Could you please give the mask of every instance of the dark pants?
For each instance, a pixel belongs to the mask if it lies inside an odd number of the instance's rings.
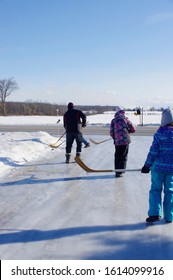
[[[72,146],[75,139],[76,141],[77,146],[76,149],[76,153],[81,153],[82,147],[82,134],[80,133],[66,133],[66,154],[70,154],[71,152]]]
[[[115,169],[126,169],[127,158],[128,156],[129,145],[118,145],[120,146],[115,146],[115,155],[114,159]]]

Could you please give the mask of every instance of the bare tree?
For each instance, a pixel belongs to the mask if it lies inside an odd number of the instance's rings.
[[[6,79],[0,80],[0,98],[1,102],[2,110],[3,115],[6,116],[6,98],[14,91],[18,89],[18,86],[16,82],[13,78],[10,78]]]

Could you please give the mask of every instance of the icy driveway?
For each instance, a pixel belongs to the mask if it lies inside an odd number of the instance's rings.
[[[3,177],[0,184],[1,193],[0,200],[1,204],[0,209],[1,230],[0,237],[0,259],[7,259],[59,259],[63,260],[102,259],[108,260],[113,259],[173,259],[173,225],[162,222],[148,228],[145,223],[148,207],[148,192],[150,185],[150,174],[142,174],[138,172],[126,173],[123,178],[114,179],[114,173],[87,174],[74,162],[68,165],[64,164],[64,146],[56,150],[49,150],[46,159],[21,166],[15,167],[7,178]],[[111,140],[99,145],[91,144],[91,148],[83,149],[82,158],[86,164],[95,169],[113,169],[114,147]],[[151,142],[151,137],[137,137],[133,136],[130,148],[128,168],[141,168],[143,164]],[[91,136],[96,140],[106,138],[103,136]],[[75,155],[75,148],[72,153]]]

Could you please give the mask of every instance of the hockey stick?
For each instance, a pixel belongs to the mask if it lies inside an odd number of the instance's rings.
[[[100,144],[112,139],[113,138],[109,138],[99,142],[95,141],[90,138],[89,140],[93,143],[96,144]]]
[[[57,145],[53,144],[49,144],[50,147],[53,148],[57,148],[61,146],[65,141],[64,139],[62,142]]]
[[[119,172],[134,171],[141,171],[141,169],[113,169],[97,170],[89,168],[79,157],[75,157],[75,160],[78,165],[87,172],[90,173],[106,172]]]
[[[54,144],[50,144],[50,146],[55,146],[61,139],[65,134],[67,132],[65,131],[58,139]]]
[[[65,140],[59,144],[57,145],[56,145],[66,133],[66,130],[58,139],[54,144],[50,144],[48,145],[52,148],[59,148],[57,147],[61,146],[61,143],[62,145],[65,141]],[[58,123],[60,120],[57,121],[57,122]]]

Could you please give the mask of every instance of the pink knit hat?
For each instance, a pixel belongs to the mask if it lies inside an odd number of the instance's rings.
[[[124,108],[119,106],[116,106],[116,113],[120,111],[124,111]]]

